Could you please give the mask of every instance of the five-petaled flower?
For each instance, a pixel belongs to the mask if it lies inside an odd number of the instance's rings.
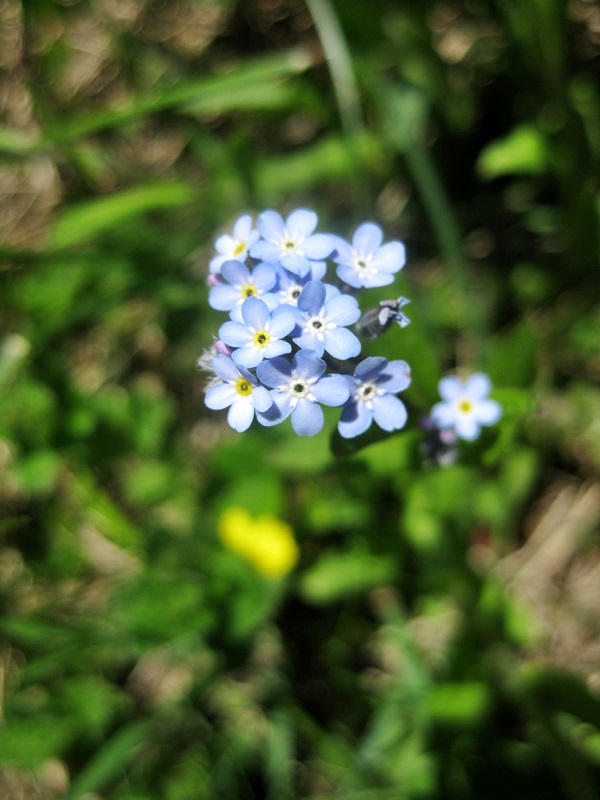
[[[229,407],[227,420],[229,425],[238,432],[242,432],[248,429],[253,420],[255,412],[263,412],[270,408],[273,402],[269,393],[245,367],[237,367],[232,359],[225,355],[218,354],[213,358],[212,367],[220,382],[209,387],[205,397],[205,403],[209,409],[223,409]]]
[[[313,261],[321,261],[329,256],[335,247],[332,235],[326,234],[312,234],[319,219],[314,211],[303,209],[297,209],[289,215],[285,221],[277,211],[269,210],[259,215],[257,226],[262,239],[253,244],[249,254],[254,258],[273,263],[279,262],[285,269],[302,277],[308,273]]]
[[[301,348],[313,350],[318,356],[322,356],[325,351],[336,359],[347,359],[358,355],[362,349],[359,339],[345,327],[357,321],[360,316],[360,309],[355,298],[346,294],[338,293],[328,299],[326,286],[320,281],[310,281],[305,286],[298,300],[297,317],[302,332],[292,340]]]
[[[233,235],[227,234],[223,234],[216,240],[215,245],[218,255],[212,258],[209,264],[209,270],[211,274],[218,274],[223,264],[229,260],[236,260],[241,262],[245,262],[250,248],[258,239],[260,235],[258,231],[253,228],[252,219],[250,215],[243,215],[236,220],[233,229]]]
[[[232,321],[225,322],[219,330],[219,337],[228,347],[236,348],[232,353],[232,359],[239,366],[250,368],[256,367],[263,358],[270,358],[291,352],[292,345],[283,338],[289,334],[296,325],[294,312],[289,306],[281,305],[271,314],[265,302],[258,297],[250,297],[243,302],[241,309],[243,323]]]
[[[326,364],[312,350],[300,350],[293,358],[292,363],[282,358],[275,358],[268,361],[262,361],[257,368],[257,374],[261,382],[267,386],[272,387],[271,396],[273,404],[270,408],[257,414],[258,421],[265,426],[277,425],[291,415],[292,427],[297,434],[303,436],[312,436],[320,431],[324,423],[324,414],[319,404],[341,407],[349,398],[349,389],[347,380],[344,376],[336,374],[325,376]]]
[[[393,241],[382,245],[383,235],[381,228],[373,223],[364,223],[354,233],[351,245],[340,237],[334,236],[335,245],[337,253],[332,259],[338,264],[337,271],[339,278],[350,286],[356,288],[367,287],[367,288],[383,286],[392,283],[395,274],[404,266],[406,258],[404,245],[399,241]]]
[[[263,263],[256,266],[252,271],[245,265],[237,261],[227,261],[222,265],[220,277],[222,281],[210,289],[208,301],[210,306],[217,310],[230,312],[231,319],[238,322],[242,322],[241,306],[245,300],[251,297],[258,297],[263,299],[267,304],[269,308],[274,309],[279,303],[278,299],[271,291],[277,283],[277,274],[274,265]]]
[[[345,438],[353,438],[365,432],[374,420],[379,427],[387,431],[397,430],[403,428],[407,419],[407,411],[401,400],[394,395],[410,386],[411,373],[407,362],[398,360],[389,362],[384,357],[368,357],[357,366],[353,377],[347,376],[350,389],[350,399],[344,407],[338,425],[339,432]]]
[[[430,416],[433,423],[442,430],[451,429],[462,439],[469,441],[477,439],[480,434],[481,426],[490,426],[498,422],[502,415],[502,408],[498,402],[487,397],[491,390],[491,382],[488,376],[482,373],[475,373],[463,380],[455,376],[446,376],[439,381],[438,388],[442,401],[435,404],[432,409]]]

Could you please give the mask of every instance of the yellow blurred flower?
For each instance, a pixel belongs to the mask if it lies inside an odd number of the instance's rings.
[[[266,577],[273,578],[281,577],[290,572],[298,560],[299,552],[291,526],[273,516],[265,514],[254,518],[245,509],[238,507],[230,507],[223,512],[219,519],[218,526],[219,536],[226,547],[247,560],[257,572]]]

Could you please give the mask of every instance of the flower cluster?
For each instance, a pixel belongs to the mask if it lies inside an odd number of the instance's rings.
[[[209,263],[209,305],[230,315],[220,327],[213,349],[198,362],[212,374],[204,400],[209,409],[228,409],[228,424],[237,431],[246,431],[255,419],[267,428],[290,418],[293,430],[300,436],[315,436],[324,425],[323,405],[342,408],[337,429],[343,438],[354,438],[366,432],[373,422],[386,432],[401,429],[407,422],[407,410],[397,395],[411,384],[410,368],[405,361],[370,356],[360,361],[361,338],[375,339],[395,324],[402,328],[410,323],[403,310],[409,301],[403,297],[382,301],[362,314],[356,296],[361,290],[389,285],[405,263],[405,246],[399,241],[384,243],[380,227],[368,221],[358,227],[349,242],[331,233],[316,233],[317,215],[311,210],[297,209],[285,219],[272,209],[259,214],[256,226],[248,214],[237,219],[232,235],[224,234],[215,241],[217,254]],[[500,404],[488,397],[492,384],[484,373],[476,373],[463,380],[450,375],[439,381],[440,400],[422,425],[425,432],[424,451],[432,463],[449,464],[455,460],[457,439],[472,441],[479,437],[482,426],[494,425],[502,416]],[[328,266],[336,270],[335,284],[326,280]]]
[[[382,230],[372,222],[360,225],[349,242],[334,234],[315,232],[318,220],[313,210],[297,209],[285,219],[271,209],[259,215],[255,228],[249,215],[238,218],[231,235],[225,234],[216,240],[217,255],[209,263],[209,305],[230,315],[220,327],[209,365],[213,376],[206,393],[205,404],[212,409],[228,409],[228,424],[237,431],[245,431],[255,418],[264,426],[277,425],[289,417],[295,433],[304,436],[316,435],[324,425],[323,405],[342,408],[338,431],[345,438],[355,437],[367,430],[373,421],[387,432],[404,427],[407,415],[404,405],[395,395],[410,385],[410,370],[407,363],[373,356],[356,363],[361,351],[361,339],[348,327],[357,324],[359,334],[373,338],[395,323],[403,328],[409,321],[400,309],[408,302],[405,298],[383,301],[378,308],[362,315],[355,294],[361,289],[389,285],[405,262],[405,246],[397,240],[383,244]],[[329,261],[335,266],[337,284],[325,281]]]

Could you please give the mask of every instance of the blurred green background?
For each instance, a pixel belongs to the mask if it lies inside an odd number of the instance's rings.
[[[306,0],[0,0],[0,700],[0,796],[5,800],[179,800],[500,798],[592,800],[600,795],[600,314],[599,295],[600,7],[589,0]],[[215,238],[243,214],[273,208],[285,214],[300,206],[317,210],[321,229],[347,236],[366,219],[407,244],[408,262],[388,296],[410,296],[410,327],[391,331],[364,351],[408,360],[413,370],[407,430],[361,449],[330,446],[336,412],[318,437],[300,440],[287,425],[237,434],[203,404],[203,379],[195,364],[223,319],[207,305],[206,273]],[[419,420],[437,399],[437,380],[459,363],[490,374],[505,418],[447,468],[423,464]],[[273,578],[219,537],[219,519],[233,508],[294,533],[300,556],[293,571]]]

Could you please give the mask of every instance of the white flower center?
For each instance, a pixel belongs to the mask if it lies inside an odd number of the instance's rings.
[[[369,407],[371,406],[374,398],[380,393],[377,388],[375,383],[371,382],[365,382],[358,387],[355,395],[357,400],[364,403]]]
[[[302,254],[300,247],[305,237],[298,237],[294,238],[285,230],[283,238],[279,241],[279,246],[281,249],[282,255],[288,255],[294,253]]]
[[[373,274],[377,272],[376,268],[372,264],[372,255],[361,256],[357,255],[353,258],[352,265],[353,269],[358,273],[359,277],[363,278],[370,274]]]
[[[290,395],[292,408],[295,407],[298,401],[305,398],[314,402],[315,398],[311,391],[311,384],[315,382],[317,378],[311,379],[305,379],[294,376],[286,388],[289,395]]]
[[[335,325],[327,321],[323,315],[315,315],[308,320],[306,324],[306,332],[314,334],[321,338],[323,337],[325,331],[330,328],[335,327]]]
[[[302,287],[296,284],[292,284],[282,294],[284,302],[294,306],[296,306],[299,297],[302,291]]]

